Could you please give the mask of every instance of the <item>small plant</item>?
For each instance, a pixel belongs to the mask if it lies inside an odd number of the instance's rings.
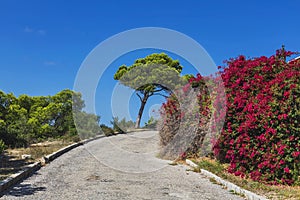
[[[176,162],[172,162],[167,164],[170,164],[168,165],[175,166],[179,164]]]
[[[115,134],[113,129],[109,127],[104,124],[101,124],[100,126],[102,130],[102,132],[103,132],[105,136],[111,136]]]
[[[209,181],[214,184],[218,184],[218,183],[215,178],[209,178]]]
[[[157,124],[157,119],[156,121],[152,115],[149,120],[146,122],[145,123],[145,128],[156,128]]]
[[[0,154],[5,150],[6,146],[2,140],[0,138]]]
[[[211,172],[216,173],[218,175],[225,171],[225,167],[217,161],[208,159],[201,159],[201,161],[197,163],[200,169],[201,168],[206,169]]]
[[[134,128],[135,122],[131,121],[132,120],[127,121],[126,118],[121,119],[121,121],[118,117],[114,117],[113,117],[111,122],[110,120],[111,125],[113,126],[112,129],[119,134],[125,133],[129,130],[133,128]]]

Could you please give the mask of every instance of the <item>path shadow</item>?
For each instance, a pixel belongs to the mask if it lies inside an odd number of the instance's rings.
[[[18,197],[34,195],[36,193],[40,191],[46,191],[46,187],[38,187],[28,183],[22,181],[25,181],[23,180],[22,180],[16,184],[17,185],[12,186],[6,190],[1,193],[0,194],[0,198],[5,195],[8,196],[13,196]],[[40,173],[36,172],[35,172],[30,175],[30,176],[34,175],[38,175]]]
[[[24,196],[36,194],[34,193],[41,191],[45,191],[46,189],[46,187],[37,187],[33,186],[30,184],[24,183],[20,183],[15,186],[8,191],[7,191],[2,194],[0,194],[0,197],[4,196],[2,195],[11,196],[20,197]]]
[[[22,160],[24,159],[18,159],[17,157],[5,154],[1,155],[0,156],[0,174],[4,176],[7,175],[11,174],[16,173],[20,170],[24,168],[26,166],[33,163],[32,161]]]

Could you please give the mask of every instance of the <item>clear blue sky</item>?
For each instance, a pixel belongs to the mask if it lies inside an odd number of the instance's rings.
[[[300,51],[300,11],[300,1],[295,0],[281,1],[277,0],[269,1],[220,1],[181,1],[177,0],[167,1],[154,0],[150,1],[118,1],[114,0],[106,1],[63,1],[53,0],[49,1],[31,0],[24,1],[20,0],[0,0],[0,65],[1,71],[0,90],[7,92],[12,92],[16,95],[25,94],[36,96],[41,95],[52,95],[66,88],[72,89],[76,73],[84,59],[95,46],[109,37],[125,30],[142,27],[162,27],[179,31],[193,38],[205,48],[217,65],[222,65],[223,60],[242,54],[251,57],[263,55],[270,55],[284,43],[288,50]],[[100,83],[108,86],[101,91],[97,91],[97,101],[101,102],[97,107],[98,114],[102,116],[102,123],[108,123],[111,118],[111,112],[106,110],[110,105],[110,92],[116,83],[112,78],[114,72],[120,63],[131,64],[134,59],[148,54],[145,52],[137,52],[128,56],[124,56],[115,62],[115,66],[110,67]],[[137,101],[132,97],[131,103],[132,117],[135,118]],[[148,117],[148,111],[155,101],[149,103],[144,116],[143,123]]]

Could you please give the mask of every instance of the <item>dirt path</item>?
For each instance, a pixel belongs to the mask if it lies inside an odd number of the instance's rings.
[[[168,164],[170,161],[161,160],[155,157],[157,149],[157,132],[151,131],[147,131],[109,137],[97,140],[75,149],[63,155],[38,171],[33,175],[16,186],[2,196],[3,199],[87,199],[194,199],[217,199],[231,199],[233,200],[242,199],[241,197],[231,194],[220,186],[213,184],[206,178],[196,173],[186,171],[187,167],[180,165],[172,166]]]

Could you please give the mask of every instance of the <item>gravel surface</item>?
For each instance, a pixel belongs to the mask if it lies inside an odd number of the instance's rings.
[[[128,199],[195,199],[199,200],[212,199],[231,199],[233,200],[244,199],[239,196],[234,195],[220,186],[212,183],[206,178],[200,174],[189,171],[187,171],[188,167],[183,165],[169,165],[170,161],[162,160],[156,158],[158,137],[157,132],[151,131],[144,131],[100,139],[81,146],[63,155],[38,171],[30,177],[14,187],[2,196],[3,199],[39,199],[43,200],[50,199]]]

